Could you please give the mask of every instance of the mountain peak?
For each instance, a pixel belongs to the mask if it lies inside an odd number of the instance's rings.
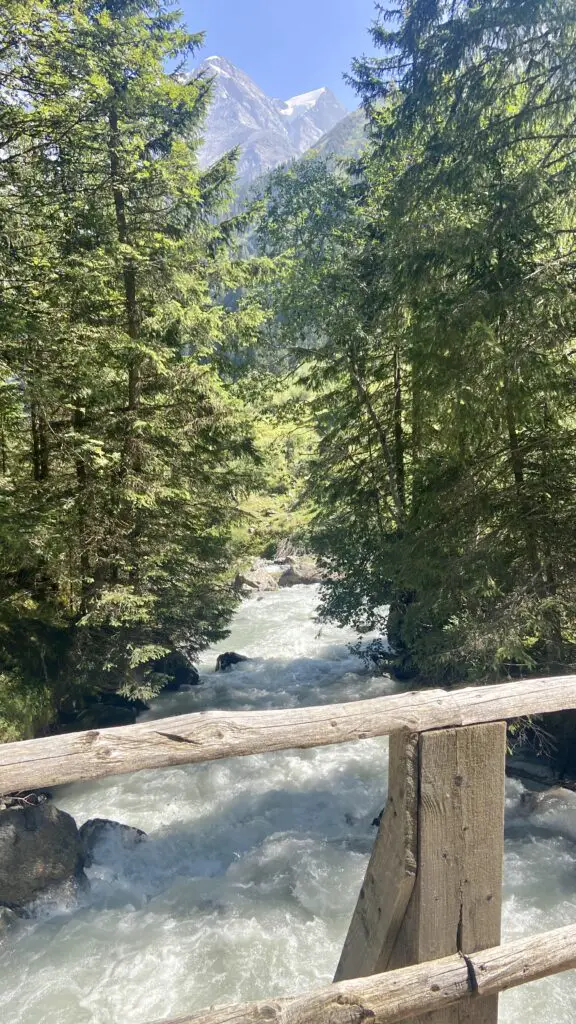
[[[283,102],[283,106],[280,112],[284,115],[291,118],[305,113],[314,108],[322,96],[329,92],[325,87],[295,96]]]
[[[240,147],[238,175],[241,182],[246,183],[272,168],[299,156],[312,146],[349,113],[329,89],[323,87],[297,95],[287,100],[274,99],[266,95],[246,73],[226,58],[218,55],[212,55],[204,60],[194,74],[205,74],[214,77],[213,97],[206,124],[204,141],[200,153],[201,165],[208,166],[232,148]]]
[[[217,55],[206,57],[203,61],[201,67],[209,65],[218,71],[225,71],[242,74],[241,70],[229,60],[225,57]]]
[[[219,55],[214,55],[204,59],[194,73],[196,75],[203,73],[214,75],[218,78],[229,78],[233,80],[237,79],[249,81],[249,77],[243,71],[227,58]]]

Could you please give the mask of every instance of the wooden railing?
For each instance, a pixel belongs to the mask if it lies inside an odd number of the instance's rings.
[[[220,1007],[179,1018],[162,1024],[301,1024],[363,1024],[369,1020],[374,1024],[395,1024],[425,1013],[434,1014],[461,1009],[464,1021],[477,1020],[473,1015],[480,1002],[503,991],[576,967],[576,925],[552,931],[535,938],[520,940],[466,957],[457,955],[375,976],[335,984],[292,999],[286,998]]]
[[[387,735],[406,729],[414,733],[456,726],[464,726],[576,708],[576,675],[448,691],[435,689],[404,693],[370,700],[305,708],[232,713],[212,711],[145,722],[131,726],[67,734],[0,745],[0,794],[18,791],[27,787],[49,786],[154,768],[297,748],[301,749]]]
[[[497,1024],[499,991],[576,966],[576,926],[500,946],[506,739],[506,719],[576,708],[576,675],[449,691],[428,690],[345,704],[295,709],[236,713],[208,712],[152,721],[126,727],[64,735],[0,746],[0,794],[134,771],[390,735],[388,800],[332,986],[303,996],[204,1011],[181,1020],[198,1024],[360,1024],[369,1019],[377,1024],[425,1017],[428,1024]]]

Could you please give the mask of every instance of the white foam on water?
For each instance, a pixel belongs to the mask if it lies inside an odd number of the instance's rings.
[[[61,788],[55,794],[56,804],[74,815],[79,824],[91,817],[109,817],[146,830],[149,839],[129,852],[110,839],[99,864],[90,869],[91,889],[78,907],[53,910],[23,924],[0,950],[2,1024],[136,1024],[178,1016],[212,1004],[299,992],[331,981],[374,838],[372,819],[384,805],[387,782],[387,740],[370,740],[346,745],[257,756],[134,774]],[[222,675],[213,672],[217,651],[208,652],[201,665],[204,686],[160,698],[144,717],[155,718],[209,708],[249,709],[309,705],[378,696],[395,689],[389,678],[369,678],[346,646],[356,635],[314,621],[317,588],[298,587],[245,602],[235,618],[231,636],[218,650],[235,650],[254,659]],[[507,842],[504,932],[508,939],[576,921],[576,852],[568,836],[576,829],[576,810],[560,803],[527,819],[516,816],[521,784],[508,783],[509,816],[525,830]],[[571,1024],[576,1017],[576,990],[569,974],[507,993],[501,1000],[501,1020],[509,1024]],[[550,836],[530,833],[532,822],[550,829]]]

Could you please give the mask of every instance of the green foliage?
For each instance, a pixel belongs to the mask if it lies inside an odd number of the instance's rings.
[[[315,504],[314,544],[333,574],[324,592],[324,614],[362,629],[386,624],[397,672],[432,682],[450,682],[573,665],[575,658],[576,499],[573,465],[576,458],[574,258],[576,15],[572,3],[547,0],[482,0],[477,4],[412,0],[383,15],[373,34],[386,56],[356,63],[354,74],[369,120],[370,146],[346,178],[321,159],[298,165],[270,181],[260,244],[281,270],[267,297],[277,315],[276,328],[295,353],[304,350],[314,397],[309,407],[321,440],[310,470],[309,493]]]
[[[34,737],[38,730],[49,725],[53,714],[53,709],[50,692],[44,687],[32,687],[28,681],[9,673],[0,675],[0,691],[1,695],[0,714],[0,742],[11,742]]]
[[[366,132],[367,122],[363,111],[359,109],[351,112],[339,122],[331,131],[324,135],[313,148],[320,156],[325,157],[331,155],[337,158],[357,158],[367,145],[367,136]]]
[[[260,455],[259,471],[254,480],[253,490],[242,503],[243,519],[233,532],[238,558],[245,560],[252,555],[273,558],[279,544],[286,540],[305,548],[307,544],[311,509],[305,495],[305,483],[309,462],[318,442],[315,432],[301,412],[309,396],[299,374],[291,374],[289,378],[262,371],[246,376],[241,387],[246,392],[255,389],[260,398],[257,419],[255,423],[255,443]],[[261,356],[266,359],[265,346],[261,346]]]
[[[245,406],[233,394],[221,355],[254,343],[263,315],[250,300],[222,301],[257,275],[256,261],[241,260],[230,245],[234,226],[221,220],[230,196],[235,159],[227,157],[202,174],[195,155],[210,94],[209,83],[182,74],[202,39],[185,31],[178,13],[160,0],[127,0],[95,6],[82,0],[8,0],[0,15],[2,103],[0,117],[0,589],[0,714],[6,719],[45,718],[46,698],[53,708],[66,708],[89,689],[129,687],[149,694],[154,688],[148,665],[157,655],[177,649],[191,658],[224,633],[235,599],[230,587],[232,532],[256,474],[253,429]]]

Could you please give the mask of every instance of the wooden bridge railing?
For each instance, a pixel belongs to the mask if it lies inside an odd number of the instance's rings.
[[[405,693],[362,701],[304,708],[231,713],[212,711],[144,722],[131,726],[68,734],[0,745],[0,794],[142,770],[296,748],[308,748],[388,735],[399,730],[420,733],[431,730],[491,722],[576,708],[576,676],[572,675],[448,691],[436,689]]]
[[[0,794],[134,771],[295,748],[307,748],[390,734],[388,800],[332,987],[303,997],[202,1012],[183,1019],[198,1024],[356,1024],[425,1019],[428,1024],[497,1024],[499,991],[576,965],[576,926],[500,947],[506,738],[506,719],[576,708],[576,675],[449,691],[429,690],[323,707],[235,713],[209,712],[146,722],[132,726],[64,735],[0,746]]]
[[[463,1021],[475,1020],[474,1011],[488,997],[494,997],[500,992],[576,967],[576,925],[557,929],[531,939],[523,939],[464,958],[458,955],[373,976],[335,984],[292,999],[285,998],[219,1007],[158,1024],[289,1024],[396,1024],[422,1014],[433,1014],[425,1020],[440,1019],[438,1013],[461,1011]]]

